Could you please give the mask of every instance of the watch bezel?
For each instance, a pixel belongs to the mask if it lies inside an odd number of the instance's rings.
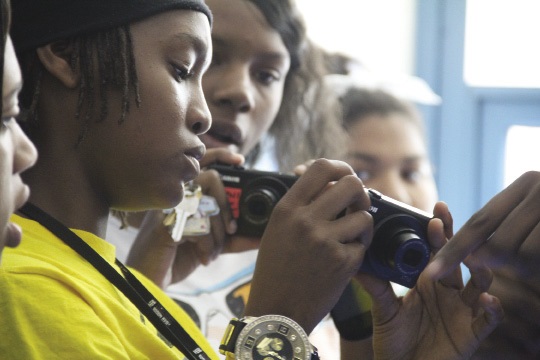
[[[247,359],[251,359],[253,348],[245,348],[244,343],[248,336],[254,336],[254,344],[262,336],[271,333],[278,333],[277,327],[269,328],[267,326],[283,325],[293,330],[290,334],[279,333],[291,342],[293,350],[293,359],[307,360],[311,360],[313,351],[312,346],[306,333],[301,326],[291,319],[280,315],[265,315],[260,317],[242,319],[246,324],[236,339],[235,348],[235,356],[237,360]],[[253,331],[261,331],[253,335]],[[300,348],[300,351],[297,352],[296,348]],[[250,356],[245,358],[246,354]]]

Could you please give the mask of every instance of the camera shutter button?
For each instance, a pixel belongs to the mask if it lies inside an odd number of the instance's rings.
[[[378,200],[382,199],[382,194],[379,192],[373,189],[368,189],[369,194],[376,198]]]

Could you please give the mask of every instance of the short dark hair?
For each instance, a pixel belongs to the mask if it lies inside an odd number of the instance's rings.
[[[90,120],[102,121],[108,114],[108,102],[107,93],[111,88],[120,89],[122,93],[122,112],[118,122],[123,122],[130,107],[130,94],[134,93],[137,107],[140,103],[136,69],[130,30],[129,26],[121,26],[116,28],[92,34],[79,36],[64,40],[63,45],[71,49],[69,62],[73,70],[79,69],[81,77],[76,115],[75,120],[83,119],[82,126],[78,141],[82,141],[85,136]],[[37,125],[37,106],[39,102],[42,75],[45,70],[34,49],[18,55],[25,83],[20,96],[21,106],[25,111],[22,121],[26,131],[31,135]],[[94,112],[98,92],[100,96],[98,117]],[[99,56],[95,54],[108,54]]]
[[[423,124],[420,114],[413,103],[399,98],[384,90],[363,88],[359,87],[350,87],[340,98],[342,109],[343,126],[347,128],[356,122],[370,115],[378,115],[387,116],[393,114],[400,114],[409,118],[424,133]]]

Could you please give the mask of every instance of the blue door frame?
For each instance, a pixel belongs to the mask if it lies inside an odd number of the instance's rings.
[[[507,128],[515,124],[540,126],[540,89],[473,88],[463,82],[463,63],[465,31],[465,18],[466,0],[418,0],[416,42],[416,75],[426,80],[430,85],[444,99],[439,107],[421,107],[427,126],[431,156],[434,164],[440,199],[447,202],[454,217],[456,230],[476,211],[496,193],[502,189],[504,177],[503,167],[504,146]]]

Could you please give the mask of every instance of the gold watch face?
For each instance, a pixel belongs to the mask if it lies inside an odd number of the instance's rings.
[[[256,319],[246,325],[238,337],[235,348],[236,359],[241,360],[310,360],[311,356],[311,346],[307,336],[301,327],[293,321],[285,317],[276,315],[267,315]]]

